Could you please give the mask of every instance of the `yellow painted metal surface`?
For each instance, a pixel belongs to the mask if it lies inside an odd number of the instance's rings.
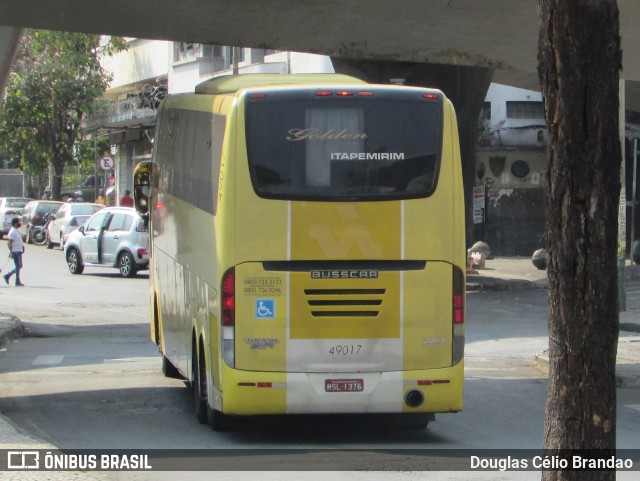
[[[211,181],[216,193],[216,208],[213,215],[163,191],[175,169],[180,169],[179,160],[159,159],[153,214],[152,292],[160,308],[161,349],[189,376],[192,328],[206,343],[211,379],[216,389],[216,405],[229,414],[265,414],[295,412],[439,412],[462,410],[463,362],[452,367],[452,270],[455,265],[464,272],[464,211],[456,116],[448,100],[444,101],[442,160],[437,189],[429,198],[375,202],[315,202],[260,199],[255,193],[249,175],[244,124],[244,91],[219,95],[187,94],[168,97],[163,106],[163,117],[173,110],[211,113],[212,122],[225,120],[219,168]],[[220,283],[225,270],[235,266],[236,284],[235,369],[226,365],[221,356]],[[420,261],[424,267],[407,269],[344,268],[348,271],[378,271],[370,278],[331,276],[342,268],[322,267],[324,263],[390,263],[405,261]],[[363,393],[326,393],[324,383],[331,378],[364,380]],[[402,400],[409,389],[420,389],[426,402],[418,408],[408,408]],[[280,262],[278,268],[267,269],[265,262]],[[303,268],[287,270],[288,263],[296,263]],[[442,382],[417,386],[421,380]],[[213,90],[226,91],[232,87],[220,85]],[[262,309],[271,310],[271,315],[260,315]]]

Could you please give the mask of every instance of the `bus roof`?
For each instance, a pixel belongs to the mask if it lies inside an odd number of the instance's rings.
[[[223,76],[208,80],[197,85],[194,91],[199,94],[218,94],[233,93],[241,89],[253,87],[261,87],[277,85],[296,84],[366,84],[366,82],[351,76],[340,74],[245,74],[241,75],[231,75]]]

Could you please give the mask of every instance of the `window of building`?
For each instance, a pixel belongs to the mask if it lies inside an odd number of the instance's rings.
[[[190,42],[174,42],[174,61],[179,61],[196,58],[201,56],[202,48],[201,44]]]
[[[490,120],[491,118],[491,102],[484,102],[479,116],[481,120]]]
[[[542,102],[528,101],[507,101],[507,118],[514,119],[543,119],[544,117]]]

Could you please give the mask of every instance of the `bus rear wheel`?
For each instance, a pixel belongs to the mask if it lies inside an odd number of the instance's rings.
[[[206,360],[202,351],[199,357],[195,345],[192,351],[192,383],[193,395],[196,417],[200,423],[208,423],[210,427],[213,431],[228,431],[232,426],[229,417],[209,406],[207,391]]]
[[[194,346],[192,353],[192,387],[195,413],[198,421],[203,424],[208,422],[207,406],[208,402],[207,395],[206,367],[204,359],[199,359],[196,346]]]
[[[184,380],[184,376],[180,372],[163,353],[162,360],[162,371],[165,377]]]
[[[207,408],[208,414],[208,423],[211,429],[216,432],[227,431],[232,429],[232,423],[229,417],[219,411],[209,407]]]

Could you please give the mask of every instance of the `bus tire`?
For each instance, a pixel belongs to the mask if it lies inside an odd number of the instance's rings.
[[[197,345],[194,345],[192,351],[192,388],[194,405],[196,417],[201,424],[204,424],[208,422],[207,404],[208,404],[207,396],[206,373],[206,366],[203,359],[199,360],[199,357],[197,353]]]
[[[421,413],[419,414],[409,414],[409,421],[408,428],[414,430],[427,430],[428,426],[431,421],[435,421],[435,415],[432,413]]]
[[[184,377],[179,371],[163,353],[162,360],[162,371],[165,377],[184,380]]]
[[[210,427],[213,431],[220,432],[227,431],[232,428],[232,423],[230,417],[215,409],[209,407],[207,408],[208,416],[208,423]]]

